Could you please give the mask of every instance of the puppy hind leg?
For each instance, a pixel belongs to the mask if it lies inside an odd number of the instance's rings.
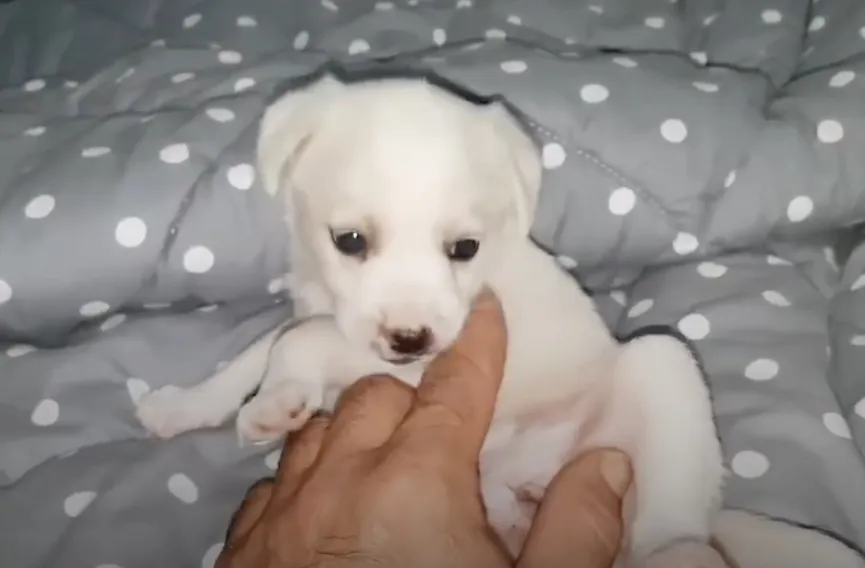
[[[631,568],[726,568],[727,564],[716,550],[710,546],[710,523],[719,505],[724,473],[720,445],[716,432],[708,389],[696,362],[685,345],[672,336],[646,335],[622,345],[615,366],[612,388],[613,415],[605,418],[607,441],[631,454],[634,473],[633,515],[628,529],[627,566]]]

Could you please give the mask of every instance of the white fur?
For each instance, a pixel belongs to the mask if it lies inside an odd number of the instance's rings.
[[[482,487],[490,521],[514,554],[520,550],[534,507],[523,496],[538,498],[565,461],[594,446],[616,446],[630,453],[635,467],[635,492],[630,496],[628,534],[618,566],[654,568],[714,568],[728,565],[708,543],[713,533],[743,568],[858,567],[847,547],[819,534],[744,513],[718,510],[724,472],[707,389],[688,349],[672,336],[645,336],[620,345],[612,338],[590,300],[558,265],[527,238],[540,187],[541,167],[536,148],[504,106],[479,107],[419,80],[390,80],[347,85],[326,77],[306,89],[283,96],[264,114],[259,143],[260,169],[266,191],[283,200],[288,213],[297,298],[310,318],[285,333],[269,332],[213,377],[191,388],[166,387],[142,400],[138,414],[145,427],[161,437],[223,423],[237,411],[236,428],[242,440],[269,441],[302,426],[311,413],[324,405],[327,388],[343,388],[365,374],[387,372],[415,386],[429,357],[448,346],[458,335],[473,299],[485,283],[493,288],[502,302],[509,331],[508,359],[493,424],[481,458]],[[407,365],[392,365],[387,329],[429,327],[434,338],[430,353]],[[364,261],[339,254],[331,239],[330,229],[362,231],[375,245]],[[454,239],[476,237],[481,243],[477,257],[466,263],[451,262],[443,252]],[[246,404],[242,400],[258,386],[260,391]],[[787,550],[767,551],[768,542]]]

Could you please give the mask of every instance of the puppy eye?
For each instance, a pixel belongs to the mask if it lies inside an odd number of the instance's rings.
[[[461,239],[454,242],[447,251],[448,258],[454,261],[461,261],[463,262],[471,260],[477,253],[479,249],[479,241],[475,239]]]
[[[367,242],[365,236],[354,230],[340,233],[335,233],[331,231],[332,240],[338,251],[347,256],[359,256],[364,254],[367,250]]]

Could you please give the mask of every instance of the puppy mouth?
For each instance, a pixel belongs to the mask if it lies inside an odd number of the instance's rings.
[[[419,355],[415,356],[403,356],[387,358],[383,358],[383,360],[391,364],[401,366],[410,364],[417,361],[422,357]]]

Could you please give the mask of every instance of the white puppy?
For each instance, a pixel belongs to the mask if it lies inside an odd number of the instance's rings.
[[[161,437],[224,423],[236,412],[238,435],[249,441],[271,440],[299,427],[324,404],[327,389],[344,387],[365,374],[387,372],[415,386],[427,361],[457,338],[473,299],[485,284],[493,288],[503,304],[509,332],[508,360],[494,421],[481,458],[483,495],[491,523],[515,555],[520,549],[532,518],[532,505],[523,502],[527,493],[537,499],[566,460],[594,446],[616,446],[628,452],[634,463],[636,489],[629,500],[628,531],[618,565],[645,568],[714,568],[728,565],[709,543],[714,533],[743,567],[852,566],[812,552],[839,553],[835,541],[807,531],[738,512],[719,516],[718,506],[724,471],[708,393],[699,369],[686,346],[670,336],[648,335],[621,345],[611,336],[590,300],[564,271],[528,238],[542,179],[538,148],[503,105],[478,106],[423,81],[390,79],[347,85],[327,77],[302,90],[285,95],[266,111],[259,136],[259,167],[267,192],[282,199],[288,213],[297,304],[309,318],[287,331],[271,331],[210,379],[190,388],[166,387],[143,399],[137,413],[144,426]],[[794,547],[765,559],[766,546]],[[245,398],[258,387],[260,391],[245,404]]]

